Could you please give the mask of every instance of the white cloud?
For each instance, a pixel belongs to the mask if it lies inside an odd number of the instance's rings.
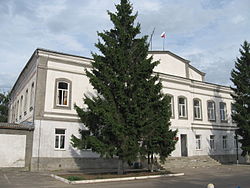
[[[137,10],[141,13],[146,13],[143,11],[150,12],[155,11],[159,11],[162,5],[162,3],[161,2],[157,0],[153,1],[149,0],[138,0],[134,2],[134,8],[137,12]]]
[[[237,24],[238,24],[245,21],[245,18],[241,15],[237,15],[236,17],[232,18],[232,23]]]
[[[183,0],[130,0],[134,6],[134,11],[139,11],[138,20],[141,24],[142,28],[142,34],[151,34],[154,27],[156,27],[155,34],[153,38],[153,49],[162,49],[162,42],[160,35],[164,30],[167,33],[166,44],[167,49],[187,59],[191,60],[191,64],[207,73],[207,80],[213,82],[224,84],[229,84],[230,71],[233,67],[235,58],[238,54],[238,50],[244,39],[250,41],[250,32],[249,34],[250,23],[249,19],[250,15],[249,9],[250,5],[250,0],[191,0],[187,1]],[[96,51],[94,44],[97,40],[96,31],[102,31],[105,29],[109,29],[112,25],[107,14],[107,10],[115,11],[115,4],[119,3],[119,0],[112,1],[108,0],[41,0],[29,0],[21,1],[10,0],[6,1],[0,1],[0,20],[1,24],[0,37],[0,61],[1,69],[0,76],[0,87],[4,87],[1,82],[11,86],[14,82],[13,78],[19,74],[27,61],[35,49],[39,47],[80,55],[90,56],[90,51]],[[8,75],[12,75],[11,79],[7,79]]]
[[[64,48],[67,48],[73,51],[83,51],[81,52],[88,50],[78,41],[73,36],[62,34],[58,34],[60,35],[56,35],[53,37],[55,41],[58,45],[64,45]]]

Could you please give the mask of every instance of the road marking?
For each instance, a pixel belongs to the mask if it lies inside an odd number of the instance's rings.
[[[8,183],[8,184],[12,184],[11,183],[8,178],[6,174],[4,174],[4,177]]]

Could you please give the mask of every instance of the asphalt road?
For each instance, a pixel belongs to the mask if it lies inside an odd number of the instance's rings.
[[[68,187],[71,188],[78,188],[82,187],[87,188],[145,188],[149,187],[162,188],[206,188],[208,183],[213,183],[215,186],[215,188],[250,188],[250,166],[222,165],[224,166],[220,166],[211,168],[187,169],[176,169],[172,171],[177,172],[183,172],[186,174],[184,176],[174,177],[167,177],[155,179],[145,180],[140,180],[120,182],[90,184],[69,185],[61,182],[50,177],[48,172],[26,172],[10,171],[0,170],[0,188],[62,188]]]

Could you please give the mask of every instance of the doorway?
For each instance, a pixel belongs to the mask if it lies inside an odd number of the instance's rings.
[[[179,135],[181,136],[181,156],[188,156],[187,143],[187,136],[188,135],[184,134]]]

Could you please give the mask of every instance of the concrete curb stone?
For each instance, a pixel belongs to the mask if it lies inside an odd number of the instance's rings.
[[[174,174],[157,175],[146,176],[132,177],[116,178],[103,179],[87,180],[71,181],[70,181],[66,179],[61,177],[54,174],[51,174],[51,178],[52,177],[58,180],[68,184],[83,184],[96,183],[107,182],[124,181],[138,180],[145,179],[159,178],[164,177],[169,177],[182,176],[185,174],[183,173],[176,173]]]

